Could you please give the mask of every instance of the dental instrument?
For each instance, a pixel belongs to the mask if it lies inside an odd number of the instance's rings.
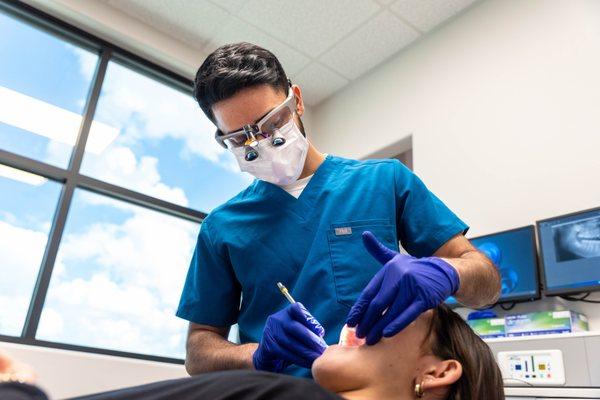
[[[287,300],[292,304],[296,303],[296,302],[292,296],[290,294],[288,290],[281,282],[277,282],[277,285],[280,291]]]

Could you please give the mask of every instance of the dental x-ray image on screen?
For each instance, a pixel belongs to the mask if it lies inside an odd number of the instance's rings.
[[[600,290],[600,208],[596,208],[546,219],[537,222],[541,263],[544,280],[545,294],[550,295],[559,295]]]
[[[559,262],[583,258],[600,257],[600,217],[596,217],[585,220],[576,221],[559,225],[553,227],[554,246],[556,261]]]

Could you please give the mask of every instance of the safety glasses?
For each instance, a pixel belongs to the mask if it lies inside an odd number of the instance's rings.
[[[290,89],[286,100],[254,124],[245,125],[242,129],[228,134],[223,134],[218,128],[215,134],[215,138],[220,145],[225,148],[231,149],[248,146],[260,140],[271,138],[274,146],[282,145],[286,140],[277,136],[277,132],[291,120],[296,107],[294,92]]]

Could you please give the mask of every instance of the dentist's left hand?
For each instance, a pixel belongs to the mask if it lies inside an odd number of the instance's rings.
[[[364,245],[370,254],[383,265],[363,291],[351,309],[346,322],[349,327],[357,326],[356,335],[360,338],[366,338],[367,345],[372,345],[378,342],[381,338],[394,336],[412,322],[422,313],[441,304],[446,298],[456,293],[460,286],[460,277],[452,265],[440,258],[434,257],[417,258],[399,253],[388,248],[383,244],[369,231],[365,231],[362,236]]]
[[[259,346],[253,355],[253,364],[255,369],[276,372],[280,372],[291,363],[307,368],[311,368],[313,361],[323,353],[327,347],[323,337],[325,332],[322,326],[306,309],[302,304],[298,303],[292,304],[268,317]]]

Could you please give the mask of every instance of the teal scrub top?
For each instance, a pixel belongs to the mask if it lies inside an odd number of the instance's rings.
[[[431,192],[416,175],[397,160],[377,160],[357,161],[328,155],[297,199],[278,186],[258,179],[236,196],[216,209],[203,221],[176,315],[194,323],[225,328],[238,323],[241,343],[259,342],[268,316],[287,306],[287,301],[278,290],[276,283],[281,282],[289,289],[295,300],[301,302],[326,329],[325,340],[328,344],[338,343],[340,331],[350,308],[360,293],[381,266],[363,247],[361,236],[363,231],[369,230],[391,249],[398,250],[398,241],[412,255],[418,257],[430,256],[453,236],[467,231],[468,227]],[[310,376],[310,370],[291,365],[285,372],[299,376]]]

